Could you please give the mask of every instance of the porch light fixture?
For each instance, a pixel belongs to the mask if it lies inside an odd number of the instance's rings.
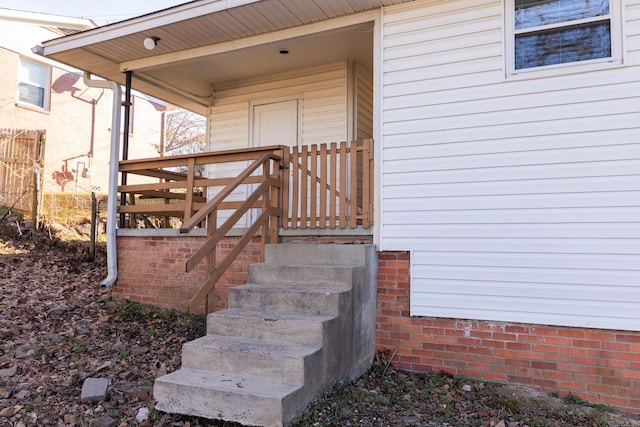
[[[147,37],[149,38],[145,38],[143,43],[145,48],[148,50],[153,50],[156,46],[160,40],[160,38],[158,37]]]

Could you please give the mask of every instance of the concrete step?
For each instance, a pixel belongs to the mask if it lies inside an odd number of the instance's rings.
[[[307,345],[314,345],[321,346],[323,342],[323,332],[333,324],[337,322],[337,318],[330,316],[316,316],[301,314],[280,313],[272,311],[238,308],[229,308],[207,315],[207,334],[240,337],[268,341],[276,341]]]
[[[207,316],[209,334],[183,346],[182,369],[157,379],[153,387],[157,410],[236,422],[246,425],[275,426],[289,426],[294,418],[299,415],[319,391],[338,381],[355,379],[369,368],[373,356],[375,337],[375,292],[377,257],[374,245],[338,245],[280,244],[266,246],[266,264],[249,266],[249,284],[230,288],[228,292],[228,308]]]
[[[297,416],[301,406],[307,403],[302,393],[303,387],[299,384],[291,384],[250,376],[182,368],[177,371],[157,379],[154,384],[154,397],[157,402],[155,408],[161,411],[195,416],[211,419],[221,419],[240,423],[244,425],[273,426],[277,427],[289,425],[292,419]]]
[[[347,286],[352,286],[354,277],[362,267],[344,266],[308,265],[285,265],[262,263],[264,264],[253,264],[249,266],[248,277],[248,283],[269,284],[299,284],[312,286],[317,285],[329,286],[334,284],[338,287]]]
[[[273,311],[282,313],[333,316],[337,316],[341,313],[347,313],[351,308],[351,287],[342,287],[317,285],[311,286],[287,284],[283,285],[271,284],[267,285],[257,284],[249,284],[230,288],[228,292],[228,307],[233,308],[240,308]]]
[[[243,374],[291,383],[305,384],[305,375],[310,376],[308,370],[320,360],[322,350],[321,346],[314,346],[277,342],[273,342],[209,334],[205,336],[184,344],[182,351],[182,367],[194,369],[205,370],[235,374]]]
[[[287,265],[307,265],[362,266],[368,264],[367,260],[376,256],[376,250],[374,245],[368,244],[357,245],[341,244],[317,244],[301,243],[297,244],[293,243],[286,244],[280,243],[280,244],[265,245],[265,263],[269,263]]]

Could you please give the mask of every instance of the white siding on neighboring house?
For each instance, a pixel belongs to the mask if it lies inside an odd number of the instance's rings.
[[[504,78],[503,2],[490,0],[457,0],[449,2],[423,2],[386,9],[383,19],[383,83],[381,128],[383,142],[381,220],[381,250],[411,250],[412,271],[411,312],[415,315],[640,330],[640,82],[640,44],[640,9],[637,2],[627,4],[625,67],[603,66],[602,70],[570,74],[534,78]]]

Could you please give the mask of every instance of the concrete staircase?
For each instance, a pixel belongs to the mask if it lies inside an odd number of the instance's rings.
[[[246,425],[287,426],[298,416],[320,391],[339,381],[356,379],[367,370],[374,356],[376,303],[375,299],[377,262],[375,246],[366,245],[279,244],[266,246],[265,263],[249,266],[249,284],[229,289],[228,309],[209,314],[207,321],[207,335],[184,345],[180,370],[157,379],[153,388],[157,410],[236,422]]]

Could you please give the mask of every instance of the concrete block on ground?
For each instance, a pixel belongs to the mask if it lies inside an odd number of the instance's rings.
[[[106,400],[108,395],[109,380],[105,378],[88,378],[84,381],[81,393],[81,402],[97,402]]]

